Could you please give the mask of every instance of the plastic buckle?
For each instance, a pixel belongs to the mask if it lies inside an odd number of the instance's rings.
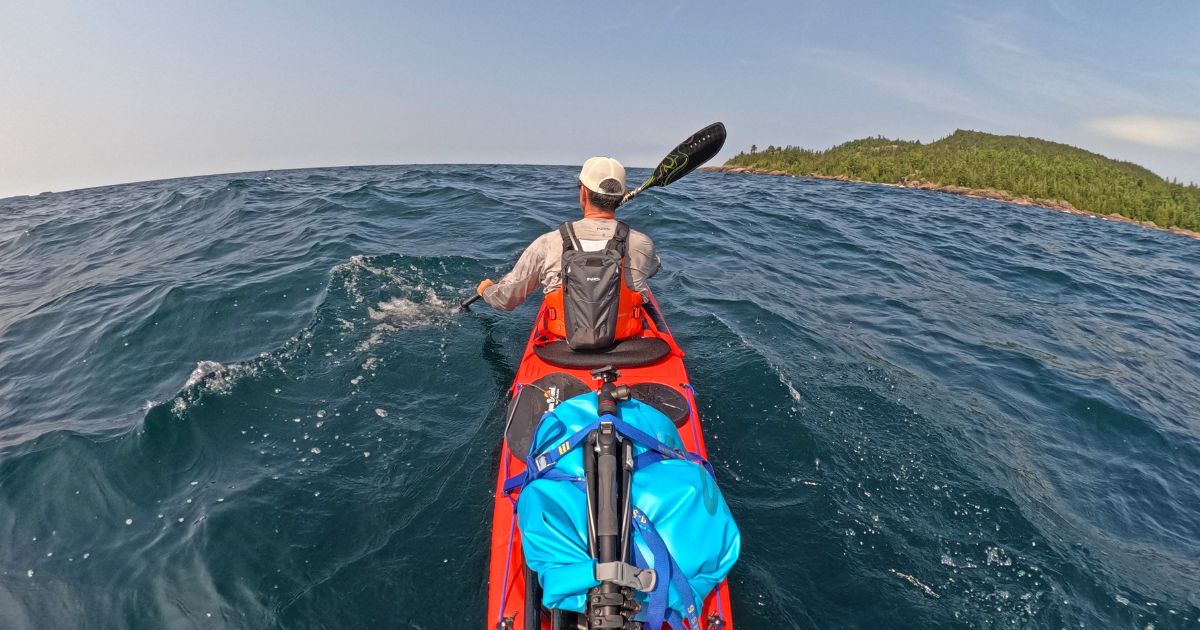
[[[594,578],[602,582],[606,582],[648,593],[654,590],[657,583],[657,573],[652,569],[642,569],[630,564],[619,562],[598,563],[595,567]]]

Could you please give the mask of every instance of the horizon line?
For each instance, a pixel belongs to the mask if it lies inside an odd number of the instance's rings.
[[[353,164],[256,169],[244,171],[232,171],[163,177],[150,179],[126,181],[107,184],[101,184],[61,190],[49,190],[36,193],[19,194],[0,197],[0,202],[21,198],[31,198],[43,195],[70,193],[112,187],[201,178],[244,175],[260,173],[301,171],[308,170],[350,168],[394,167],[403,166],[533,166],[570,167],[575,166],[570,164],[559,164],[512,162],[443,162],[429,163],[414,162],[410,163],[389,163]],[[653,169],[653,166],[626,166],[630,169]]]

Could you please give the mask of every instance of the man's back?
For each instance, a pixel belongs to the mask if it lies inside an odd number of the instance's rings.
[[[561,286],[561,263],[563,248],[563,240],[560,231],[554,230],[539,237],[527,248],[511,272],[484,292],[483,298],[489,305],[501,310],[512,310],[541,284],[544,293],[549,293]],[[626,283],[633,290],[644,293],[648,287],[648,281],[661,267],[651,238],[630,228],[626,259]],[[612,219],[584,218],[571,224],[584,251],[599,251],[614,236],[619,222]]]

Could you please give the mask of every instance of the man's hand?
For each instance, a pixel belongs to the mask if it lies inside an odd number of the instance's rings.
[[[482,297],[487,288],[495,284],[493,280],[489,279],[485,279],[481,281],[477,288],[477,294]]]

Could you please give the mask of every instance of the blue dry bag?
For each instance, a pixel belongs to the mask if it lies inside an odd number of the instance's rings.
[[[633,473],[631,497],[635,513],[633,533],[633,561],[638,567],[655,569],[659,579],[654,593],[638,595],[644,610],[654,615],[656,600],[683,618],[695,618],[705,597],[724,579],[740,553],[740,534],[727,505],[707,466],[698,457],[682,458],[683,444],[673,422],[655,408],[632,399],[620,404],[621,416],[616,431],[634,442],[634,455],[639,464]],[[549,452],[559,456],[548,467],[534,473],[520,493],[517,510],[526,564],[539,575],[545,607],[583,612],[587,590],[600,583],[594,577],[595,560],[588,555],[586,494],[583,489],[583,450],[577,442],[563,455],[564,441],[597,421],[597,395],[593,392],[569,399],[544,416],[536,430],[529,461]],[[655,450],[674,450],[679,457],[656,457]]]

